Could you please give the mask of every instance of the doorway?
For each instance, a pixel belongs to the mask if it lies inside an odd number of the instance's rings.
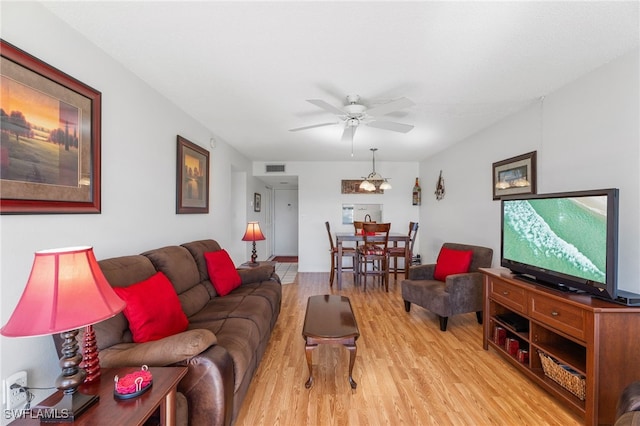
[[[298,189],[274,189],[274,249],[273,254],[276,256],[298,256]]]

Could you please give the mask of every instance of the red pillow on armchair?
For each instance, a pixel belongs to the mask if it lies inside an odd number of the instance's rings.
[[[228,294],[234,289],[241,285],[241,278],[227,251],[223,249],[217,251],[204,253],[210,280],[212,284],[219,296],[224,296]]]
[[[465,251],[461,250],[455,250],[442,247],[438,257],[434,272],[434,279],[441,281],[445,281],[447,276],[455,274],[466,273],[468,272],[472,260],[473,252],[472,250]]]

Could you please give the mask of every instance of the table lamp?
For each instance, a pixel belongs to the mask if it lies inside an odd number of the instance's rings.
[[[117,296],[102,273],[91,247],[71,247],[36,252],[34,261],[28,281],[20,300],[9,320],[0,330],[0,334],[9,337],[21,337],[51,335],[59,332],[63,342],[60,363],[62,374],[56,379],[56,385],[63,395],[59,403],[53,407],[36,407],[41,410],[48,410],[47,416],[41,421],[56,422],[71,422],[98,400],[98,395],[86,395],[75,391],[85,378],[85,371],[79,367],[83,357],[78,351],[78,343],[76,339],[78,329],[113,317],[124,309],[126,303]]]
[[[260,264],[256,260],[257,256],[256,247],[256,241],[264,240],[266,239],[261,230],[258,222],[249,222],[245,233],[241,241],[252,241],[252,250],[251,261],[246,264],[250,266],[256,266]]]

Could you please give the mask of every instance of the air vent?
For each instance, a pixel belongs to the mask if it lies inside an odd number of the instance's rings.
[[[266,172],[268,173],[285,172],[285,165],[283,164],[267,164],[266,167]]]

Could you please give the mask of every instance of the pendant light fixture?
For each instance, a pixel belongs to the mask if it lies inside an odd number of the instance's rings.
[[[376,190],[376,186],[377,187],[382,190],[392,189],[392,187],[388,181],[388,179],[383,177],[375,171],[375,152],[379,149],[375,148],[369,148],[372,153],[373,171],[363,180],[359,187],[360,189],[371,192]]]

